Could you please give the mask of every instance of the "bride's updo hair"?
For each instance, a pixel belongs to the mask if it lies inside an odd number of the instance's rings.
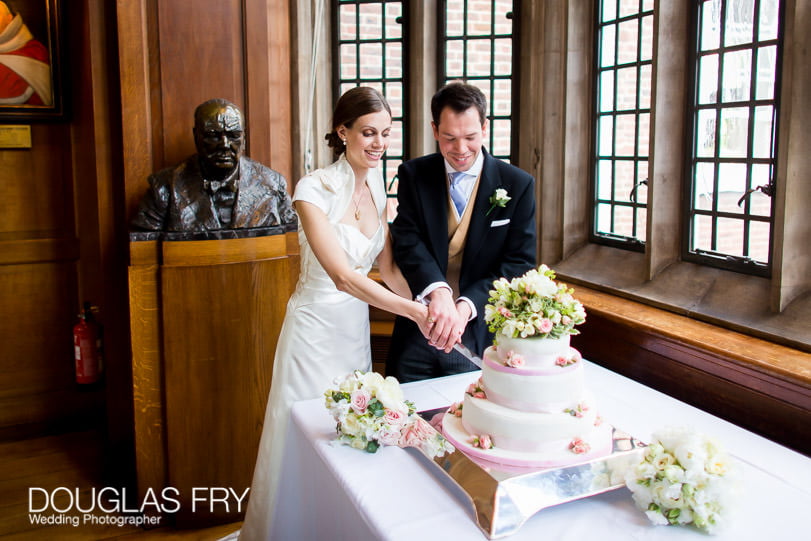
[[[328,144],[333,151],[335,159],[344,152],[345,146],[336,130],[343,125],[350,129],[356,119],[367,114],[378,112],[385,110],[391,115],[391,109],[383,95],[374,88],[361,86],[346,91],[338,100],[333,113],[332,124],[332,131],[324,136]]]

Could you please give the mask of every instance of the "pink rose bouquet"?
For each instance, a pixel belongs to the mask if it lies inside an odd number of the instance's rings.
[[[334,381],[336,388],[325,390],[325,405],[336,422],[337,442],[372,453],[376,452],[380,446],[418,447],[431,457],[453,451],[453,447],[427,422],[418,415],[412,402],[405,400],[398,381],[392,377],[383,378],[379,373],[355,371]]]

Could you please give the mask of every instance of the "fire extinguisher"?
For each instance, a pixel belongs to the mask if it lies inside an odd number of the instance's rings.
[[[94,384],[99,382],[103,367],[102,354],[102,327],[95,319],[93,315],[94,308],[89,302],[85,302],[83,310],[78,316],[79,320],[73,328],[73,334],[75,358],[75,376],[77,384]]]

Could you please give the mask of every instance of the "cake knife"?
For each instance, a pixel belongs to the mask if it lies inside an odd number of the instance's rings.
[[[453,348],[460,353],[480,369],[482,368],[482,360],[480,357],[476,356],[463,344],[460,342],[454,345]]]

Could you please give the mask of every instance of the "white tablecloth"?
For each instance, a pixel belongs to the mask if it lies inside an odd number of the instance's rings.
[[[508,540],[565,540],[580,541],[685,539],[768,540],[807,538],[811,533],[811,459],[592,363],[586,363],[586,380],[604,420],[646,442],[654,431],[667,426],[687,426],[715,437],[734,458],[741,478],[742,490],[732,525],[712,539],[689,527],[653,526],[634,505],[629,491],[625,488],[541,510],[531,518]],[[274,518],[275,540],[356,540],[379,539],[413,541],[487,539],[475,522],[472,506],[466,502],[461,491],[425,458],[413,451],[388,446],[372,454],[333,444],[335,426],[321,399],[298,402],[294,406],[287,441],[281,494]],[[421,410],[435,409],[460,400],[467,385],[478,377],[478,372],[403,385],[405,395]]]

